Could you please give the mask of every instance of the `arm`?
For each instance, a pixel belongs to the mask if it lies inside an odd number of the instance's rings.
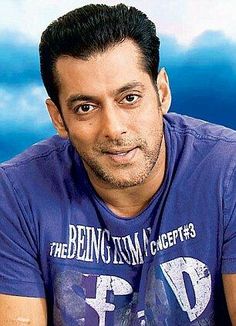
[[[47,318],[46,303],[45,299],[41,298],[34,298],[15,296],[0,294],[0,307],[1,325],[10,326],[17,326],[15,325],[22,326],[28,325],[35,326],[47,326]]]
[[[226,300],[229,313],[231,320],[233,326],[236,326],[236,274],[223,274],[223,282]]]
[[[44,282],[42,276],[42,272],[39,265],[39,256],[37,238],[34,227],[34,223],[27,205],[27,201],[22,203],[23,194],[13,186],[4,171],[0,167],[0,294],[0,325],[13,326],[17,325],[22,326],[30,325],[35,326],[47,326],[47,320],[46,304]]]
[[[228,310],[232,325],[236,326],[236,198],[235,194],[236,184],[236,171],[235,160],[233,158],[233,164],[229,167],[227,171],[228,173],[225,177],[225,181],[224,194],[222,203],[223,211],[223,221],[224,229],[223,238],[222,255],[221,259],[222,265],[221,269],[225,296],[226,301]],[[229,147],[228,152],[234,153],[234,158],[235,158],[235,149],[231,152],[232,148]]]

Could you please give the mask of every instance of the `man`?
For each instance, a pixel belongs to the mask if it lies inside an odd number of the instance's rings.
[[[176,114],[167,114],[171,100],[167,74],[162,68],[158,73],[159,43],[153,23],[139,10],[121,5],[110,7],[103,5],[90,5],[72,11],[51,24],[42,35],[40,46],[41,74],[49,97],[46,102],[49,113],[59,135],[35,145],[17,157],[1,165],[0,240],[0,299],[1,325],[217,325],[227,325],[231,322],[236,326],[236,254],[235,169],[236,133],[228,129]]]

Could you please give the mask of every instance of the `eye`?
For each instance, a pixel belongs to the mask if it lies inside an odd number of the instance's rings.
[[[75,113],[79,114],[83,115],[81,114],[86,114],[96,109],[97,108],[93,105],[89,104],[84,104],[80,105],[74,108]]]
[[[133,104],[141,97],[138,95],[134,94],[130,94],[126,96],[125,97],[121,102],[121,103],[128,104]]]

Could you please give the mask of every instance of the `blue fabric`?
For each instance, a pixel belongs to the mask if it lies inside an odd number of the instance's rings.
[[[0,172],[0,293],[33,297],[48,297],[49,325],[145,325],[196,325],[230,325],[226,310],[221,278],[222,273],[236,273],[236,219],[235,200],[236,178],[235,174],[236,158],[236,132],[229,129],[184,116],[171,113],[164,116],[167,151],[167,167],[164,182],[144,211],[134,218],[126,219],[116,216],[96,194],[88,179],[82,163],[69,141],[63,140],[57,136],[37,144],[8,162],[1,164]]]

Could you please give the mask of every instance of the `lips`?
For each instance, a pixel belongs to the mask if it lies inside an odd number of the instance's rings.
[[[104,154],[108,156],[112,161],[119,163],[128,163],[133,159],[137,152],[138,151],[138,147],[134,147],[136,148],[126,149],[109,149],[109,150],[104,152]]]
[[[125,155],[129,152],[133,150],[135,148],[130,148],[132,149],[127,149],[111,150],[106,151],[106,154],[117,155]]]

